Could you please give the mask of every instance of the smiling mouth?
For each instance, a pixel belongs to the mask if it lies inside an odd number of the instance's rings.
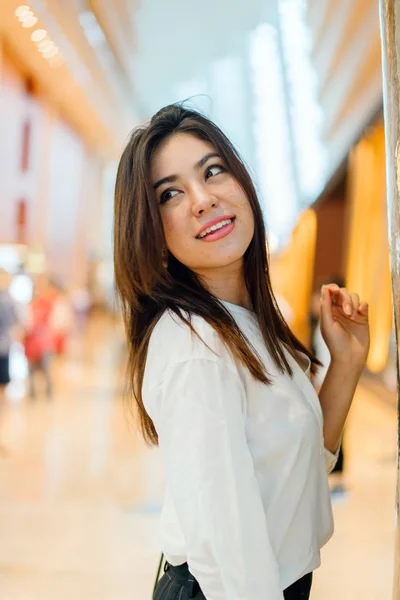
[[[201,232],[197,237],[196,235],[196,239],[203,239],[212,234],[230,225],[231,225],[234,220],[234,218],[228,218],[230,219],[225,219],[214,225]]]

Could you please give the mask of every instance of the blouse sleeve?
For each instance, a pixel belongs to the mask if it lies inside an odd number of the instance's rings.
[[[161,409],[157,426],[168,486],[186,542],[189,568],[198,581],[207,600],[283,600],[277,561],[270,542],[265,514],[246,438],[245,425],[245,392],[239,375],[223,363],[203,358],[194,358],[168,368],[161,383],[157,385]]]
[[[326,448],[324,448],[325,467],[328,475],[332,472],[338,460],[342,440],[338,447],[335,453],[333,453]],[[306,368],[305,373],[311,382],[311,371],[310,367],[311,363],[309,362],[307,369]],[[316,381],[314,381],[312,386],[316,386]]]
[[[328,475],[332,472],[338,460],[340,450],[342,441],[338,447],[338,448],[335,453],[333,453],[326,448],[324,448],[324,453],[326,470]]]

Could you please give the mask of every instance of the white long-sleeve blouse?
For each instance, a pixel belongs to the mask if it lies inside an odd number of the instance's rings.
[[[333,522],[327,476],[338,458],[324,448],[322,412],[318,397],[309,379],[309,362],[306,356],[304,371],[287,351],[287,358],[294,371],[294,377],[279,372],[265,347],[255,314],[241,307],[224,302],[242,331],[261,357],[273,381],[269,386],[255,380],[247,369],[235,360],[213,328],[197,316],[192,317],[192,323],[201,340],[176,316],[166,310],[152,333],[148,351],[143,388],[144,404],[157,429],[166,480],[166,491],[161,523],[163,552],[171,565],[187,562],[208,600],[283,600],[283,590],[320,565],[320,550],[333,534]]]

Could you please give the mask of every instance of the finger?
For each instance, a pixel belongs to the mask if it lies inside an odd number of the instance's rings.
[[[364,316],[368,316],[369,308],[369,307],[368,303],[363,301],[364,302],[361,302],[359,307],[358,312]]]
[[[338,292],[335,295],[333,302],[335,305],[341,307],[345,315],[350,317],[353,312],[353,304],[350,292],[345,288],[340,288]]]
[[[322,286],[321,293],[321,319],[328,327],[333,325],[334,321],[332,314],[332,299],[331,295],[327,286]]]
[[[351,297],[353,306],[353,310],[352,317],[353,319],[355,317],[359,309],[360,305],[360,300],[359,295],[355,293],[351,293]]]
[[[324,287],[329,290],[333,292],[337,292],[341,290],[340,289],[339,285],[338,285],[334,283],[330,283],[332,284],[327,284],[322,287]]]
[[[340,287],[336,283],[332,283],[330,284],[326,284],[322,286],[321,291],[321,298],[322,300],[322,296],[323,290],[327,290],[331,297],[332,303],[333,306],[335,303],[335,297],[338,292],[340,292]]]

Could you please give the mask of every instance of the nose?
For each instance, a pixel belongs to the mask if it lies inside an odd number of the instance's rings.
[[[200,216],[208,212],[211,208],[216,208],[219,204],[218,198],[203,186],[200,185],[193,189],[192,190],[192,211],[195,216]]]

